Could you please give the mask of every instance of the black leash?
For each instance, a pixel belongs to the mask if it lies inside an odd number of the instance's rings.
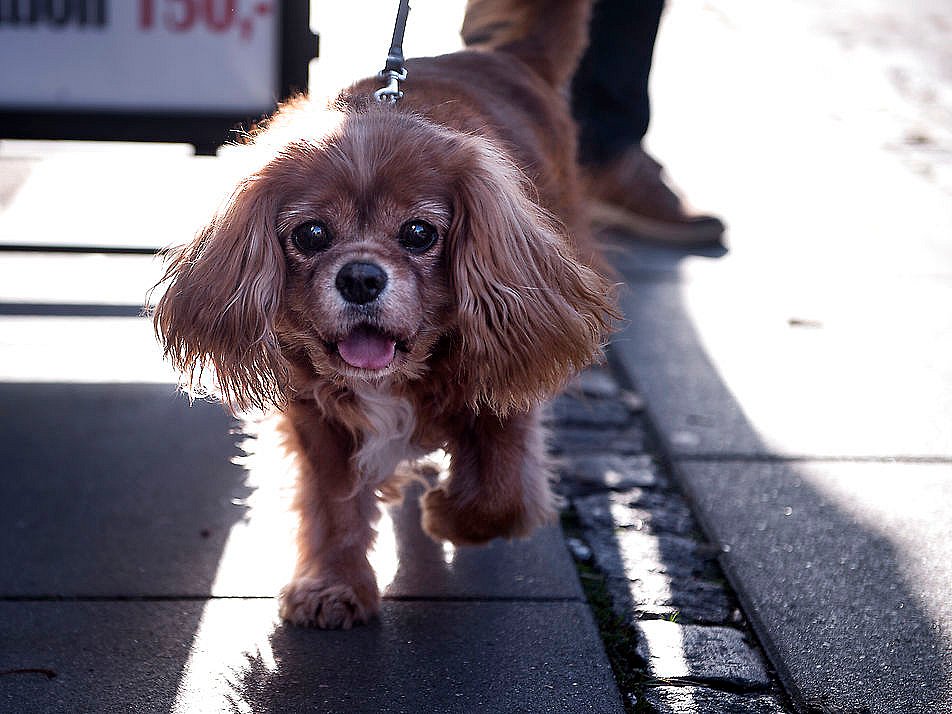
[[[403,93],[399,88],[399,82],[405,80],[407,76],[402,46],[409,9],[409,0],[399,0],[397,15],[391,45],[384,68],[378,75],[382,80],[388,81],[386,85],[375,92],[374,97],[378,102],[392,104],[402,97]]]

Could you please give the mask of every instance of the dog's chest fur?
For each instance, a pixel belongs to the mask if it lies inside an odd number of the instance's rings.
[[[369,485],[381,483],[393,475],[396,468],[402,461],[421,458],[425,452],[412,441],[417,422],[415,410],[408,399],[393,392],[388,385],[376,385],[367,383],[354,389],[358,403],[370,426],[362,433],[363,439],[355,457],[360,480]]]

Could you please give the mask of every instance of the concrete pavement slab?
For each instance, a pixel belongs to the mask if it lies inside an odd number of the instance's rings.
[[[183,243],[191,238],[227,194],[241,170],[237,160],[190,156],[185,146],[111,145],[107,143],[66,144],[64,148],[53,142],[27,144],[35,148],[27,157],[10,153],[23,150],[18,141],[0,146],[0,173],[11,167],[11,175],[1,187],[0,243],[13,244],[154,248]],[[68,217],[68,225],[44,226],[37,217],[48,216],[51,206],[51,197],[55,197],[56,215]]]
[[[156,341],[150,320],[136,317],[110,315],[106,316],[20,315],[0,316],[0,380],[5,382],[46,383],[176,383],[177,377],[168,364],[162,361],[162,351]]]
[[[770,5],[744,0],[729,6],[671,3],[663,20],[651,68],[651,124],[646,144],[694,205],[719,212],[727,220],[731,250],[753,270],[768,268],[771,280],[782,275],[799,276],[809,284],[818,274],[839,275],[847,285],[856,275],[874,271],[889,275],[931,273],[952,259],[949,227],[952,223],[952,126],[950,122],[952,47],[948,4],[940,0],[922,0],[913,5],[896,0],[845,0],[834,7],[818,0],[784,0]]]
[[[155,256],[135,255],[74,254],[23,252],[0,252],[0,308],[8,303],[110,305],[120,304],[141,307],[145,305],[147,291],[162,277],[162,260]]]
[[[0,552],[0,593],[4,596],[140,596],[208,594],[231,528],[243,518],[245,509],[231,502],[249,496],[243,471],[230,462],[239,452],[230,432],[235,423],[217,405],[198,403],[191,407],[172,385],[0,383],[0,459],[5,477],[0,481],[0,528],[4,545]]]
[[[620,238],[614,261],[631,286],[624,305],[630,324],[613,346],[649,405],[650,413],[710,536],[730,548],[722,562],[769,654],[803,710],[822,712],[952,712],[952,656],[948,626],[950,469],[952,453],[952,325],[946,305],[952,304],[952,217],[948,79],[951,70],[949,7],[936,0],[911,5],[893,0],[849,0],[836,6],[812,1],[765,4],[745,1],[731,7],[670,3],[660,34],[652,72],[652,127],[646,144],[697,206],[714,209],[727,220],[729,251],[686,251],[634,246]],[[695,106],[726,108],[698,116]]]
[[[691,498],[696,503],[710,534],[727,549],[721,561],[768,653],[801,703],[834,711],[867,711],[873,714],[927,714],[952,708],[952,608],[948,596],[952,573],[952,527],[947,506],[952,498],[952,464],[870,463],[756,463],[684,461],[678,465]]]
[[[257,429],[254,454],[240,458],[245,439],[218,405],[199,402],[192,406],[168,384],[94,384],[0,383],[0,459],[4,474],[0,487],[0,710],[13,712],[134,711],[218,712],[223,710],[360,712],[579,711],[622,713],[623,706],[558,527],[543,529],[530,540],[456,551],[433,543],[420,531],[415,494],[383,516],[375,562],[386,589],[381,620],[345,633],[288,628],[277,623],[276,590],[284,582],[293,552],[287,543],[286,480],[267,472],[281,462],[259,456],[270,437],[266,429]]]
[[[231,711],[280,712],[293,711],[418,714],[460,712],[587,712],[610,714],[624,712],[588,608],[583,602],[386,602],[379,621],[350,631],[317,631],[276,624],[274,601],[232,599],[203,602],[82,602],[0,603],[0,672],[0,709],[25,713],[140,711],[188,713]]]
[[[881,283],[852,278],[847,292],[839,281],[792,284],[780,276],[760,277],[724,265],[722,274],[716,265],[683,280],[655,279],[632,275],[622,303],[631,325],[612,345],[625,363],[629,364],[657,422],[675,455],[765,455],[841,457],[952,457],[952,430],[945,427],[952,418],[952,312],[935,308],[952,303],[952,281],[926,277],[890,280],[885,291]]]
[[[238,426],[218,405],[200,402],[191,405],[169,385],[102,385],[0,384],[0,458],[7,474],[0,485],[0,526],[6,546],[0,553],[0,596],[19,596],[273,596],[286,581],[293,564],[287,489],[289,473],[276,452],[232,464],[243,452]],[[420,529],[417,488],[382,520],[375,563],[389,597],[549,598],[583,597],[559,527],[542,528],[530,540],[496,541],[484,547],[455,549],[432,542]]]
[[[930,712],[952,707],[952,621],[947,607],[952,559],[948,514],[952,498],[952,433],[945,427],[952,412],[952,331],[946,313],[935,308],[952,297],[948,281],[937,275],[913,281],[895,277],[890,293],[877,292],[874,283],[854,279],[850,293],[838,295],[831,284],[817,288],[819,312],[791,308],[790,297],[805,294],[778,275],[771,285],[727,262],[718,276],[710,265],[683,274],[656,272],[632,274],[626,306],[632,324],[615,343],[616,355],[643,392],[666,448],[710,538],[731,550],[722,557],[724,568],[775,667],[799,705],[819,711]]]

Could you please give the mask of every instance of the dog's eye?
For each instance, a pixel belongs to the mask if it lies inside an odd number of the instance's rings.
[[[438,241],[438,231],[433,225],[421,220],[412,220],[405,223],[400,229],[399,240],[400,244],[407,250],[412,253],[423,253],[433,246]]]
[[[291,237],[294,244],[298,249],[305,253],[314,253],[325,250],[330,246],[331,240],[331,233],[324,223],[317,221],[311,221],[300,225],[293,229],[291,233]]]

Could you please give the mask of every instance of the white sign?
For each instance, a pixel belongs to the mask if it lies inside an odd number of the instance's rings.
[[[278,98],[280,2],[268,0],[0,0],[0,110],[42,110],[254,113],[268,110]]]

